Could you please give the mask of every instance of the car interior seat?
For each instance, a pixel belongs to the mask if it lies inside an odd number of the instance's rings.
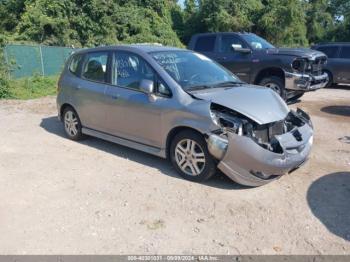
[[[88,62],[86,73],[85,71],[84,76],[84,77],[89,79],[101,82],[105,82],[105,73],[102,66],[101,62],[100,62],[96,60],[92,60]]]

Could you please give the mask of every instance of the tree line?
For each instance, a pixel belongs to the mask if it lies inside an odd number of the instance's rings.
[[[58,1],[48,0],[0,0],[0,36],[10,42],[28,42],[64,46],[86,47],[124,43],[155,42],[167,45],[180,46],[186,45],[193,34],[201,32],[230,31],[247,31],[256,33],[279,46],[304,46],[323,41],[350,41],[350,0],[185,0],[182,6],[175,0],[62,0]]]

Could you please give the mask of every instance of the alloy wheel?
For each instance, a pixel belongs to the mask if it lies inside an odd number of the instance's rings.
[[[65,127],[66,132],[71,136],[76,136],[78,133],[78,119],[76,115],[71,111],[67,111],[65,115],[64,121]]]
[[[176,145],[175,152],[175,159],[178,166],[184,173],[190,176],[197,176],[201,174],[205,167],[205,155],[203,150],[200,145],[193,140],[189,139],[183,139]]]

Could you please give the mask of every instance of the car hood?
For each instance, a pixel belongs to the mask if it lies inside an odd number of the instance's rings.
[[[218,88],[199,91],[191,92],[194,97],[212,102],[226,107],[242,114],[259,124],[265,124],[282,120],[286,117],[289,112],[289,110],[285,102],[281,99],[279,95],[270,89],[263,87],[251,85],[245,85],[231,88]]]
[[[265,52],[267,52],[267,54],[276,55],[283,55],[299,57],[306,57],[310,59],[314,59],[315,57],[324,56],[325,56],[323,53],[315,50],[304,48],[272,48],[274,49],[269,49]]]

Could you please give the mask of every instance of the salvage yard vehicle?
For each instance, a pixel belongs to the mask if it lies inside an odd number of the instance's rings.
[[[313,141],[313,128],[309,116],[300,109],[296,111],[289,110],[284,101],[272,90],[264,87],[251,85],[241,82],[235,75],[204,55],[183,49],[148,45],[126,45],[81,50],[72,55],[68,61],[59,80],[57,101],[58,115],[63,122],[66,135],[73,140],[79,140],[85,135],[93,136],[152,154],[164,158],[168,158],[182,177],[189,180],[199,182],[208,179],[219,169],[233,180],[241,184],[251,186],[260,186],[278,178],[283,174],[291,172],[300,166],[307,160]]]
[[[328,75],[323,72],[323,67],[326,62],[326,56],[322,53],[314,50],[302,48],[277,48],[262,38],[252,33],[231,33],[210,33],[194,35],[191,39],[188,48],[201,53],[216,61],[224,66],[245,82],[259,85],[266,86],[277,92],[284,100],[295,100],[299,98],[307,91],[313,91],[325,87],[328,81]]]
[[[321,43],[312,47],[314,49],[322,52],[326,54],[328,58],[328,62],[323,70],[329,77],[329,81],[327,86],[329,87],[333,84],[343,83],[346,84],[350,84],[350,42],[331,42],[327,43]]]

